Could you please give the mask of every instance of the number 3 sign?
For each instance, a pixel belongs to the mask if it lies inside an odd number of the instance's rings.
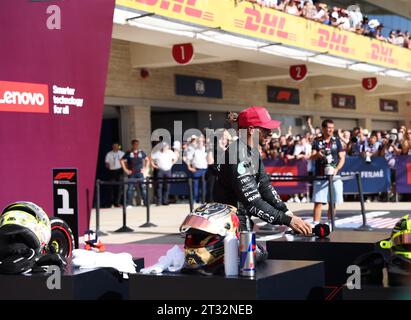
[[[362,85],[364,89],[368,91],[372,91],[376,89],[378,84],[377,78],[373,77],[371,78],[364,78],[362,81]]]
[[[290,76],[293,80],[298,81],[302,81],[306,78],[308,71],[307,66],[305,65],[292,65],[294,66],[290,66]]]

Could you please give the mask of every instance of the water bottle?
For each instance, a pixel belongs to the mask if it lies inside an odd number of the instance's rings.
[[[230,232],[225,236],[224,241],[224,265],[225,275],[228,276],[237,276],[239,271],[238,268],[239,266],[238,261],[239,247],[238,240],[235,234],[236,233]]]

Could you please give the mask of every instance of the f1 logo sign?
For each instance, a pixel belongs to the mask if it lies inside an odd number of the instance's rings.
[[[306,78],[308,71],[308,70],[306,65],[292,65],[294,66],[290,66],[290,76],[293,80],[298,81],[302,81]]]
[[[378,81],[376,77],[372,77],[370,78],[366,78],[362,79],[362,85],[365,90],[369,91],[373,91],[377,88],[378,82]]]
[[[53,178],[56,180],[63,180],[65,179],[70,180],[75,176],[75,172],[60,172]]]
[[[183,44],[177,44],[173,46],[172,51],[172,55],[175,61],[180,64],[187,64],[191,62],[193,60],[194,56],[194,49],[192,44],[190,43],[187,43]]]

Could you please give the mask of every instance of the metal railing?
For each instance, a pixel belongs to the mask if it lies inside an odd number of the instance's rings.
[[[142,228],[155,227],[157,226],[150,221],[150,200],[149,202],[150,187],[156,183],[160,182],[171,183],[187,183],[189,200],[189,209],[191,213],[194,209],[193,188],[193,179],[201,179],[202,202],[205,203],[205,177],[184,177],[156,178],[152,177],[125,179],[121,181],[108,181],[96,180],[96,233],[100,236],[108,235],[100,230],[100,213],[101,205],[100,201],[101,191],[101,185],[107,185],[111,186],[118,185],[123,185],[122,225],[123,226],[113,232],[133,232],[134,230],[127,226],[127,186],[134,184],[140,184],[146,188],[144,203],[146,207],[146,221],[142,226],[138,226]],[[270,181],[274,183],[277,182],[288,182],[292,181],[297,182],[328,181],[329,197],[329,207],[332,229],[335,230],[335,221],[334,212],[335,204],[334,187],[333,189],[334,176],[278,176],[271,177]],[[340,178],[342,180],[357,179],[358,192],[360,196],[361,210],[363,225],[355,230],[372,230],[367,224],[367,220],[365,212],[364,197],[360,174],[358,173],[354,176],[347,176]]]
[[[132,232],[135,231],[127,226],[127,186],[139,184],[146,188],[144,203],[146,208],[146,221],[142,226],[138,226],[142,228],[155,227],[157,226],[150,221],[150,200],[149,202],[150,187],[156,183],[160,182],[167,183],[186,183],[188,187],[188,191],[190,212],[194,211],[193,186],[193,180],[197,179],[201,180],[201,188],[202,202],[205,203],[205,177],[179,177],[153,178],[155,177],[125,179],[121,181],[104,181],[97,179],[96,182],[96,233],[100,236],[108,235],[100,230],[100,214],[101,204],[100,200],[101,192],[101,185],[107,185],[112,186],[119,185],[123,185],[123,201],[122,205],[123,221],[122,227],[113,232]]]
[[[329,202],[328,202],[330,214],[330,218],[332,226],[332,230],[336,229],[335,228],[335,219],[334,215],[335,201],[334,189],[333,186],[334,178],[333,174],[328,176],[281,176],[271,177],[271,182],[287,182],[291,181],[298,182],[326,181],[328,181]],[[364,195],[362,185],[362,180],[360,174],[356,173],[355,175],[340,177],[341,181],[347,180],[356,179],[357,183],[358,193],[360,197],[361,213],[363,222],[362,226],[355,229],[361,231],[369,231],[373,229],[367,224],[367,218],[365,212]]]

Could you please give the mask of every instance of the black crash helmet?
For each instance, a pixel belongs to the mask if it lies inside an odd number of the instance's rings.
[[[0,215],[0,273],[21,273],[29,270],[43,250],[47,247],[51,236],[51,227],[49,218],[42,208],[31,202],[20,201],[11,204],[4,208]]]

